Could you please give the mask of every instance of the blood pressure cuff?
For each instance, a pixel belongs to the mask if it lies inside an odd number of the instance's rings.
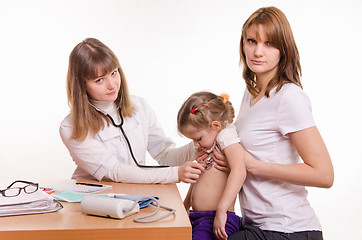
[[[146,197],[153,197],[158,200],[159,200],[159,198],[154,196],[148,195],[134,195],[120,194],[116,194],[115,193],[114,198],[126,199],[129,200],[136,201],[141,198],[144,198],[138,201],[138,203],[140,208],[144,208],[146,207],[153,202],[153,200]]]
[[[116,198],[129,200],[136,201],[141,198],[143,198],[142,199],[138,201],[139,207],[140,208],[145,208],[155,200],[150,199],[150,197],[153,197],[158,200],[160,198],[150,195],[137,195],[117,194],[97,194],[97,196],[108,197],[112,197]],[[62,201],[75,203],[76,202],[81,202],[82,198],[90,194],[88,194],[65,190],[58,194],[52,194],[51,196],[57,200]]]

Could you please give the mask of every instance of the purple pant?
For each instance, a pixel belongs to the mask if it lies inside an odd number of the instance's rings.
[[[213,224],[216,212],[217,211],[201,211],[197,212],[193,211],[189,211],[189,216],[192,226],[192,240],[217,240],[213,232]],[[227,211],[227,219],[225,227],[225,231],[229,236],[234,233],[237,232],[241,224],[241,218],[233,212]]]

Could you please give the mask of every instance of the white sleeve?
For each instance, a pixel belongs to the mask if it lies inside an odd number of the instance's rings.
[[[291,132],[295,132],[301,130],[311,127],[315,125],[312,114],[312,109],[310,101],[308,97],[303,90],[299,87],[295,87],[293,86],[285,92],[280,102],[280,105],[278,111],[278,123],[279,129],[283,136],[288,137],[287,134]]]
[[[157,119],[155,114],[151,107],[144,100],[143,105],[144,105],[143,109],[147,112],[147,118],[149,122],[148,145],[148,151],[152,157],[161,165],[174,166],[179,166],[183,164],[187,161],[194,160],[195,149],[193,143],[187,144],[184,146],[176,148],[174,142],[169,138],[165,134]]]
[[[154,157],[161,165],[175,166],[179,166],[183,164],[187,161],[193,161],[195,158],[195,148],[192,142],[190,143],[178,148],[170,147],[164,149],[164,150]]]
[[[62,123],[60,127],[60,135],[64,144],[68,150],[76,165],[98,180],[101,180],[108,170],[106,169],[111,169],[118,161],[112,152],[104,146],[101,141],[99,141],[88,135],[85,140],[82,142],[70,139],[72,132],[72,127],[71,118],[69,115]]]
[[[228,146],[235,143],[239,143],[240,141],[240,140],[237,133],[236,128],[234,124],[229,124],[228,126],[221,131],[220,132],[217,136],[217,141],[222,150]]]
[[[145,168],[141,168],[134,166],[121,163],[122,159],[117,159],[115,155],[109,150],[101,142],[94,138],[89,136],[82,142],[74,140],[70,140],[72,129],[71,124],[65,120],[61,125],[60,132],[61,137],[64,143],[77,166],[81,168],[99,181],[105,177],[117,182],[138,183],[174,183],[179,181],[178,176],[178,167],[158,168],[153,169]]]
[[[174,183],[179,182],[178,175],[178,167],[156,168],[141,168],[136,166],[123,164],[119,162],[112,167],[107,174],[104,176],[116,182],[133,183]]]

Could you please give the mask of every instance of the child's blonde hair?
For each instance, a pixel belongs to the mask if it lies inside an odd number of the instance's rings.
[[[180,109],[178,113],[177,120],[177,126],[179,133],[183,134],[188,131],[188,127],[191,126],[198,129],[204,129],[208,128],[213,121],[219,121],[224,128],[226,125],[232,123],[235,115],[233,107],[227,96],[219,96],[215,94],[210,92],[203,91],[192,94],[183,104]]]

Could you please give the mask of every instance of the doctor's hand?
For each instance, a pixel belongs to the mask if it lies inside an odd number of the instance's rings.
[[[201,164],[198,163],[194,161],[189,161],[178,167],[178,174],[179,180],[184,182],[187,183],[196,183],[196,182],[199,177],[204,171],[204,169]]]

